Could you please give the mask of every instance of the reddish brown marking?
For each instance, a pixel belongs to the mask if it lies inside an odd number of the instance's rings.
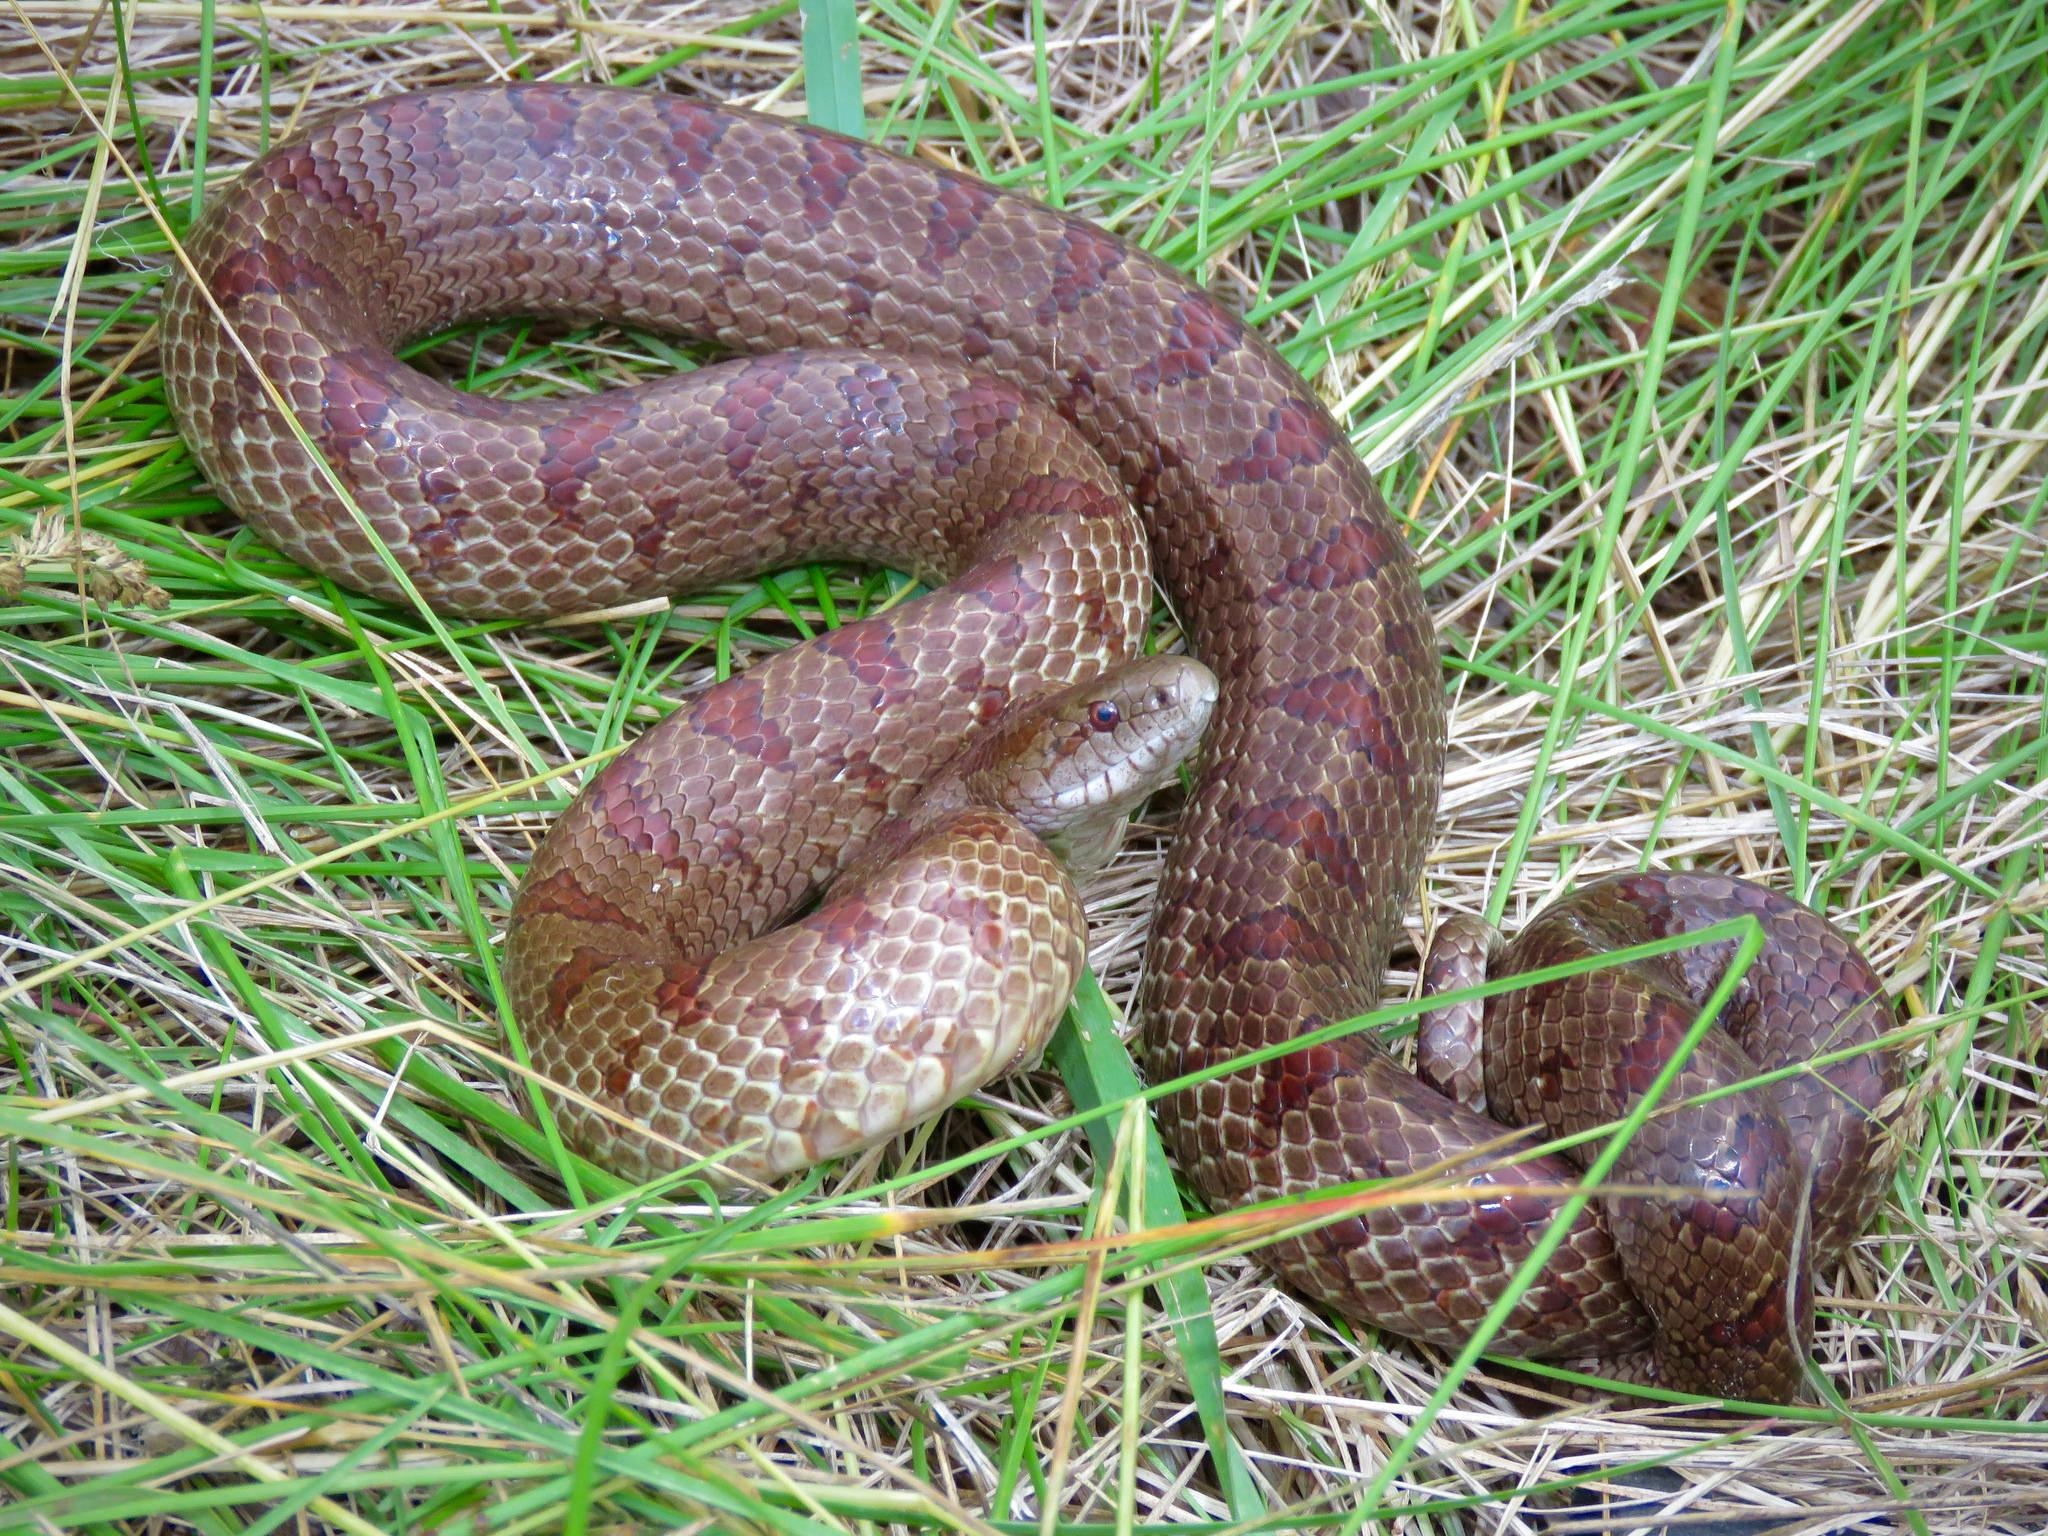
[[[851,184],[865,166],[865,156],[858,146],[835,136],[821,135],[805,139],[803,146],[806,168],[798,178],[803,197],[801,209],[803,219],[814,230],[826,229],[849,195]]]
[[[996,192],[984,183],[967,180],[947,180],[927,205],[927,244],[918,259],[921,270],[934,279],[942,276],[981,225],[998,200]]]
[[[1050,324],[1059,315],[1075,313],[1086,299],[1102,291],[1112,275],[1123,265],[1127,248],[1095,226],[1075,217],[1062,220],[1062,234],[1054,256],[1052,278],[1048,291],[1037,307],[1036,317],[1041,324]]]
[[[1786,1128],[1774,1118],[1745,1109],[1737,1114],[1727,1132],[1727,1145],[1723,1167],[1728,1182],[1737,1188],[1761,1194],[1770,1186],[1775,1178],[1791,1168],[1793,1152]]]
[[[1084,588],[1076,599],[1088,632],[1095,635],[1113,648],[1124,646],[1129,640],[1128,627],[1120,605],[1113,604],[1110,595],[1100,590]]]
[[[445,466],[434,466],[421,469],[419,481],[423,502],[442,512],[445,520],[458,521],[470,515],[468,509],[458,509],[456,505],[463,493],[464,483],[459,475]]]
[[[1219,588],[1225,591],[1236,570],[1238,553],[1225,544],[1219,542],[1210,548],[1206,556],[1186,569],[1185,578],[1192,591],[1205,594],[1216,592]]]
[[[333,210],[344,222],[359,226],[375,226],[379,210],[358,198],[354,184],[334,162],[315,155],[310,142],[301,140],[282,147],[269,172],[273,179],[288,189],[294,200],[309,205]]]
[[[1322,869],[1330,883],[1340,889],[1358,890],[1365,876],[1339,815],[1329,800],[1321,795],[1292,795],[1257,804],[1232,807],[1230,822],[1253,838],[1302,852],[1309,860]]]
[[[786,770],[791,767],[795,744],[776,721],[776,713],[769,705],[763,684],[751,675],[741,675],[700,696],[691,708],[690,721],[703,734],[728,743],[738,753],[771,768]]]
[[[402,141],[417,140],[428,146],[438,145],[447,137],[448,117],[443,102],[424,92],[382,98],[365,109],[365,117],[374,122],[381,122],[387,135]]]
[[[1277,1146],[1280,1140],[1300,1140],[1298,1135],[1279,1136],[1282,1122],[1287,1115],[1304,1112],[1320,1090],[1345,1070],[1342,1060],[1331,1044],[1326,1043],[1291,1053],[1276,1061],[1260,1074],[1256,1121],[1262,1138],[1268,1147]],[[1359,1166],[1354,1169],[1354,1178],[1380,1177],[1381,1171]],[[1316,1025],[1304,1022],[1305,1030]]]
[[[924,905],[950,929],[963,935],[979,960],[992,965],[1005,965],[1011,954],[1002,904],[974,891],[948,885],[933,890]],[[993,816],[982,812],[970,812],[959,820],[957,836],[964,840],[1004,835],[1004,830]]]
[[[873,277],[871,264],[862,263],[862,270],[858,274],[840,278],[839,304],[848,322],[848,330],[857,334],[864,331],[866,322],[871,319],[874,294],[877,285]]]
[[[1267,600],[1283,600],[1303,592],[1323,592],[1376,578],[1389,560],[1399,556],[1384,528],[1363,518],[1352,518],[1287,562],[1281,579],[1267,589]]]
[[[578,992],[597,974],[615,964],[615,957],[605,949],[577,945],[549,977],[546,1006],[549,1018],[558,1025],[566,1023],[567,1012]]]
[[[673,818],[658,787],[646,785],[631,774],[601,775],[590,787],[591,810],[608,835],[630,853],[650,856],[671,868],[682,859],[681,841]]]
[[[1547,1103],[1557,1103],[1562,1097],[1565,1074],[1577,1068],[1576,1058],[1563,1047],[1553,1047],[1543,1051],[1533,1064],[1532,1080],[1540,1097]]]
[[[230,253],[212,270],[210,288],[225,309],[251,296],[276,297],[288,294],[301,298],[338,290],[341,285],[335,273],[302,246],[274,242],[259,235],[245,246]]]
[[[401,412],[410,409],[402,381],[392,377],[389,355],[370,349],[350,349],[331,352],[323,378],[320,425],[323,436],[328,442],[360,443],[376,454],[395,453],[408,446],[397,427]]]
[[[973,318],[964,318],[961,323],[961,330],[958,351],[962,358],[970,362],[984,361],[994,353],[995,345],[992,336],[986,327]]]
[[[879,618],[851,623],[825,633],[814,643],[817,650],[840,661],[852,676],[872,692],[867,704],[877,710],[888,708],[911,693],[917,679],[913,668],[904,660],[895,643],[892,624]]]
[[[818,1060],[830,1038],[824,1024],[812,1013],[800,1011],[785,1011],[781,1016],[783,1036],[782,1045],[787,1055],[786,1073],[793,1066]],[[865,1021],[864,1014],[857,1012],[849,1022],[849,1032],[860,1029]],[[835,1037],[844,1039],[844,1033]]]
[[[1725,1195],[1719,1198],[1700,1198],[1678,1204],[1675,1209],[1684,1223],[1704,1234],[1707,1238],[1727,1243],[1735,1242],[1744,1230],[1754,1224],[1754,1200],[1730,1199]]]
[[[602,1084],[605,1092],[615,1099],[628,1092],[637,1073],[639,1060],[646,1047],[645,1033],[636,1033],[616,1041],[614,1063],[603,1073]]]
[[[1122,508],[1111,494],[1087,482],[1063,476],[1039,475],[1023,482],[1006,499],[999,521],[1011,521],[1035,517],[1058,519],[1067,517],[1096,518],[1116,515]]]
[[[1786,1307],[1783,1275],[1779,1275],[1763,1292],[1743,1318],[1714,1323],[1704,1330],[1703,1337],[1713,1347],[1727,1349],[1762,1350],[1786,1335]]]
[[[900,780],[895,772],[874,762],[865,750],[856,750],[848,753],[835,774],[837,786],[843,792],[849,790],[856,792],[864,804],[878,808],[888,805]]]
[[[566,527],[580,532],[586,510],[585,493],[591,480],[599,476],[621,433],[639,421],[638,403],[624,393],[601,395],[581,403],[577,413],[551,421],[540,431],[540,452],[533,469],[543,488],[546,505]]]
[[[933,473],[942,479],[952,479],[976,462],[982,445],[999,438],[1018,421],[1019,402],[1012,389],[984,374],[976,374],[945,397],[946,430],[933,445]]]
[[[1486,1252],[1489,1256],[1504,1244],[1519,1242],[1530,1229],[1545,1224],[1554,1213],[1554,1207],[1540,1197],[1507,1195],[1497,1199],[1477,1201],[1471,1207],[1470,1226],[1462,1233],[1456,1246],[1469,1252]]]
[[[1412,770],[1402,722],[1389,710],[1380,691],[1361,668],[1348,666],[1331,672],[1272,685],[1259,693],[1259,702],[1303,723],[1334,730],[1350,752],[1363,753],[1374,768],[1388,774],[1405,775]]]
[[[963,720],[978,728],[989,724],[999,717],[1009,703],[1009,690],[1006,682],[991,679],[988,667],[977,658],[965,667],[958,669],[948,681],[948,696],[965,702],[959,705]]]
[[[1098,384],[1103,368],[1101,361],[1085,352],[1077,350],[1064,356],[1061,360],[1068,387],[1057,395],[1053,403],[1062,419],[1078,428],[1095,417],[1100,394]]]
[[[992,627],[995,636],[1023,638],[1021,621],[1045,611],[1047,597],[1018,560],[1011,558],[984,562],[948,587],[1001,621]]]
[[[418,561],[418,571],[430,575],[436,574],[464,558],[464,529],[473,519],[473,511],[459,508],[445,510],[440,521],[432,525],[416,528],[411,535],[410,546]],[[436,499],[429,496],[430,504]]]
[[[836,381],[836,388],[847,409],[839,415],[838,439],[841,450],[850,455],[869,451],[901,435],[909,419],[902,390],[894,372],[876,363],[864,361]]]
[[[1433,634],[1427,636],[1416,626],[1388,612],[1382,619],[1380,630],[1383,655],[1395,662],[1419,661],[1427,654],[1424,648],[1433,644]]]
[[[651,1000],[653,1011],[673,1033],[693,1031],[710,1020],[712,1015],[700,1000],[700,992],[707,973],[706,963],[679,958],[667,964],[662,982],[657,984]]]
[[[1292,906],[1282,905],[1239,919],[1219,936],[1203,941],[1202,948],[1217,967],[1252,961],[1306,965],[1330,964],[1341,958],[1323,933]]]
[[[722,389],[710,406],[710,413],[725,425],[715,445],[735,478],[750,489],[758,489],[763,481],[752,476],[757,457],[789,414],[795,382],[805,363],[796,353],[770,353],[729,365],[722,376]]]
[[[689,194],[697,191],[705,174],[719,163],[718,148],[734,119],[681,98],[669,97],[663,99],[662,113],[669,142],[669,170],[680,192]]]
[[[824,942],[845,950],[863,950],[889,930],[889,913],[876,911],[857,893],[849,893],[826,903],[812,914],[808,926]]]
[[[671,531],[686,524],[682,512],[682,497],[671,488],[664,487],[661,491],[648,497],[646,518],[634,526],[632,536],[635,561],[640,568],[654,567],[661,562]]]
[[[535,155],[543,159],[552,158],[573,145],[579,114],[568,98],[558,92],[542,87],[514,85],[507,90],[508,99],[527,128],[526,145]]]
[[[646,933],[646,927],[631,911],[614,902],[586,890],[568,869],[559,869],[524,886],[520,899],[520,909],[525,916],[554,915],[577,921],[618,927],[636,933]]]
[[[320,431],[333,459],[345,462],[360,445],[376,455],[402,454],[415,463],[414,441],[431,428],[431,422],[422,420],[409,392],[414,382],[412,372],[389,353],[376,348],[334,348],[328,355],[321,385]],[[502,420],[510,408],[507,402],[483,396],[465,397],[464,411],[487,420]]]
[[[1327,460],[1338,432],[1328,413],[1314,403],[1297,399],[1269,409],[1265,425],[1254,434],[1251,449],[1222,466],[1220,481],[1228,485],[1284,482],[1298,469],[1316,466]],[[1381,537],[1378,561],[1388,558],[1384,529],[1359,520],[1358,525]]]
[[[1152,444],[1145,448],[1145,461],[1133,481],[1132,488],[1137,505],[1143,511],[1161,504],[1166,480],[1171,472],[1184,468],[1184,461],[1164,445]],[[1079,420],[1077,416],[1069,415],[1070,422]],[[1217,546],[1212,543],[1210,549],[1212,556]],[[1181,552],[1168,550],[1170,557]]]
[[[1624,1101],[1646,1092],[1669,1059],[1674,1043],[1664,1031],[1646,1030],[1645,1034],[1620,1041],[1612,1062],[1611,1076],[1614,1096]]]
[[[727,225],[722,231],[723,239],[714,249],[720,275],[731,279],[743,280],[748,258],[760,253],[763,248],[764,227],[756,217],[749,215],[739,222]]]
[[[1175,303],[1165,347],[1159,357],[1139,367],[1133,375],[1133,386],[1147,393],[1210,375],[1217,362],[1243,345],[1243,325],[1205,294],[1189,293]]]

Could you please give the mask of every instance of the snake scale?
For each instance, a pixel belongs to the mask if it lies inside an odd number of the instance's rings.
[[[797,950],[761,951],[760,931],[799,909],[1012,701],[1080,682],[1136,652],[1151,606],[1143,549],[1221,691],[1160,891],[1137,1008],[1153,1081],[1214,1067],[1372,1009],[1434,824],[1446,725],[1434,633],[1404,537],[1331,414],[1268,344],[1187,277],[1093,225],[948,170],[795,124],[642,91],[532,85],[433,90],[339,112],[266,155],[198,222],[164,308],[163,359],[175,418],[222,497],[277,547],[353,588],[430,604],[455,615],[532,617],[626,602],[825,555],[886,561],[940,584],[922,601],[831,632],[689,699],[590,784],[545,842],[516,899],[505,963],[518,1021],[579,1145],[632,1173],[675,1166],[682,1144],[751,1124],[770,1145],[769,1172],[869,1139],[882,1113],[943,1102],[1034,1049],[1011,1035],[970,1045],[1010,975],[1063,986],[1043,941],[1005,926],[1061,893],[1058,873],[972,815],[899,866],[817,906]],[[1494,964],[1497,975],[1754,913],[1767,947],[1673,1094],[1836,1051],[1833,1065],[1649,1121],[1616,1178],[1688,1191],[1596,1201],[1515,1304],[1495,1348],[1692,1390],[1789,1401],[1802,1387],[1812,1278],[1875,1211],[1881,1101],[1897,1081],[1891,1052],[1863,1050],[1892,1024],[1879,980],[1829,924],[1791,901],[1718,876],[1648,874],[1597,882],[1547,912]],[[1459,1163],[1503,1128],[1403,1070],[1375,1039],[1355,1033],[1218,1075],[1159,1101],[1158,1124],[1177,1163],[1215,1209]],[[1499,1296],[1580,1175],[1560,1156],[1465,1166],[1463,1194],[1358,1207],[1260,1251],[1284,1280],[1335,1308],[1418,1339],[1457,1344]],[[1611,1120],[1666,1059],[1728,955],[1726,943],[1511,992],[1470,1013],[1486,1034],[1485,1096],[1512,1121],[1564,1130]],[[457,321],[513,315],[611,321],[710,340],[741,356],[676,377],[595,394],[505,401],[455,391],[399,362],[394,347]],[[879,943],[896,968],[878,982],[856,957]]]

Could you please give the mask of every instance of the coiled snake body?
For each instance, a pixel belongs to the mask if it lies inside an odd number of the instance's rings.
[[[1079,680],[1135,650],[1150,605],[1121,504],[1134,503],[1187,635],[1222,687],[1196,784],[1163,878],[1138,1009],[1154,1081],[1219,1064],[1372,1008],[1434,821],[1446,718],[1432,629],[1403,537],[1332,416],[1264,342],[1188,279],[1084,221],[827,133],[659,95],[559,85],[432,91],[346,111],[265,157],[200,223],[165,305],[164,362],[175,415],[214,485],[273,544],[352,587],[403,598],[377,542],[427,603],[473,617],[594,608],[827,554],[879,559],[950,583],[913,610],[838,630],[690,701],[594,781],[539,854],[515,906],[507,975],[536,1062],[572,1090],[567,1123],[594,1155],[645,1172],[679,1155],[617,1128],[625,1116],[682,1142],[717,1130],[690,1113],[713,1089],[796,1162],[857,1141],[782,1103],[806,1085],[907,1104],[962,1091],[1029,1043],[983,1044],[972,1072],[943,1056],[975,1009],[918,1037],[918,1019],[969,965],[1031,969],[1039,950],[1003,925],[1051,886],[994,841],[974,855],[992,882],[965,893],[916,875],[925,903],[911,928],[866,896],[828,902],[822,939],[738,978],[781,989],[777,1022],[715,1002],[708,955],[796,908],[1011,698]],[[1798,1390],[1809,1302],[1790,1234],[1825,1259],[1874,1208],[1871,1111],[1893,1081],[1885,1055],[1850,1056],[1781,1102],[1756,1093],[1715,1106],[1724,1123],[1653,1119],[1633,1178],[1692,1186],[1696,1197],[1590,1209],[1515,1307],[1496,1347],[1529,1356],[1584,1357],[1669,1385],[1782,1399]],[[1159,1123],[1181,1167],[1216,1207],[1426,1169],[1501,1135],[1355,1034],[1208,1080],[1158,1104]],[[1554,1156],[1469,1170],[1477,1195],[1367,1210],[1262,1251],[1284,1278],[1330,1304],[1422,1340],[1463,1340],[1553,1217],[1577,1170]],[[1683,931],[1747,907],[1772,940],[1746,991],[1793,995],[1793,1022],[1733,1032],[1766,1067],[1872,1038],[1890,1022],[1876,979],[1830,928],[1794,904],[1712,877],[1642,876],[1589,888],[1508,958],[1548,963],[1586,941]],[[454,392],[397,362],[394,345],[459,319],[514,314],[606,318],[767,354],[600,396],[507,403]],[[1602,1088],[1640,1091],[1661,1060],[1621,1042],[1623,1016],[1680,1032],[1717,956],[1704,952],[1497,999],[1487,1027],[1533,1041],[1526,1071],[1487,1087],[1522,1120],[1612,1119]],[[882,995],[847,967],[873,941],[939,976],[887,1016],[862,1004],[827,1028],[828,999]],[[232,330],[377,534],[371,539],[257,382]]]

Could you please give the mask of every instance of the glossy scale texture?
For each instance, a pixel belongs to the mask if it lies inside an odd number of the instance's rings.
[[[1084,676],[1136,647],[1146,612],[1144,575],[1117,520],[1134,504],[1169,596],[1222,689],[1196,786],[1163,879],[1139,1005],[1147,1069],[1160,1081],[1371,1009],[1434,822],[1446,719],[1433,633],[1403,536],[1333,417],[1266,343],[1187,278],[1083,220],[831,134],[657,94],[538,84],[388,98],[329,119],[268,156],[211,207],[190,245],[201,281],[362,513],[374,542],[294,437],[196,286],[175,281],[164,310],[165,369],[177,419],[223,497],[284,551],[350,585],[398,597],[377,541],[429,604],[467,615],[541,615],[661,594],[822,553],[887,561],[948,584],[921,610],[838,631],[687,702],[595,781],[549,837],[518,896],[506,964],[534,1057],[571,1087],[571,1128],[593,1153],[642,1172],[682,1155],[629,1125],[687,1141],[707,1081],[788,1131],[791,1156],[831,1153],[792,1083],[860,1099],[860,1078],[924,1102],[908,1053],[818,1034],[862,943],[897,941],[906,963],[1013,944],[989,925],[1072,893],[977,828],[962,829],[985,885],[911,877],[892,897],[858,889],[828,924],[837,947],[804,954],[781,1038],[701,1033],[720,952],[796,906],[1009,698]],[[1157,1106],[1179,1164],[1217,1208],[1455,1161],[1502,1131],[1401,1070],[1376,1041],[1356,1035],[1208,1081]],[[1544,1229],[1576,1170],[1549,1157],[1459,1171],[1495,1192],[1366,1212],[1262,1251],[1286,1280],[1333,1305],[1423,1340],[1461,1341]],[[708,338],[756,356],[631,391],[512,405],[458,394],[399,364],[393,344],[459,318],[516,313],[614,320]],[[1586,1213],[1513,1311],[1498,1348],[1528,1355],[1642,1361],[1656,1301],[1629,1281],[1602,1212]],[[888,901],[906,901],[935,926],[893,929]],[[941,1063],[947,1093],[974,1075]],[[892,1018],[924,1019],[929,991]]]

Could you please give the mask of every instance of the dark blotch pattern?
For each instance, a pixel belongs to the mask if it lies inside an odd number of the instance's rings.
[[[1331,885],[1346,892],[1358,890],[1366,876],[1332,802],[1322,795],[1280,795],[1266,801],[1233,809],[1232,822],[1249,836],[1299,853],[1314,863]]]
[[[1388,529],[1354,518],[1331,535],[1317,540],[1307,551],[1287,564],[1284,580],[1268,590],[1269,600],[1304,592],[1321,592],[1375,579],[1388,561],[1402,557],[1399,548],[1391,543]]]
[[[1361,668],[1349,667],[1276,685],[1261,692],[1260,701],[1303,723],[1337,733],[1352,751],[1361,755],[1379,772],[1400,776],[1412,772],[1402,720],[1390,709],[1382,693]]]
[[[1208,377],[1222,360],[1243,346],[1243,325],[1205,295],[1191,294],[1176,301],[1162,350],[1137,368],[1132,381],[1138,390],[1148,394]],[[1250,476],[1241,475],[1233,482],[1230,468],[1271,452],[1270,445],[1262,452],[1260,439],[1255,437],[1249,452],[1233,456],[1219,468],[1225,483],[1241,483]]]
[[[691,722],[698,731],[731,745],[742,756],[768,769],[785,770],[791,768],[796,742],[783,726],[768,683],[752,674],[730,680],[725,687],[706,693],[690,709]]]
[[[1010,699],[1085,677],[1138,646],[1151,605],[1147,542],[1193,646],[1224,684],[1195,789],[1163,880],[1138,1007],[1147,1070],[1160,1081],[1370,1010],[1434,823],[1445,711],[1430,623],[1401,533],[1340,430],[1271,348],[1180,272],[1088,225],[955,174],[803,127],[654,93],[540,84],[396,96],[315,123],[212,202],[188,244],[195,266],[348,494],[430,603],[463,616],[529,618],[681,593],[813,557],[886,561],[936,585],[849,638],[782,651],[678,709],[608,766],[549,833],[514,904],[505,975],[538,1069],[645,1131],[562,1100],[565,1133],[594,1157],[642,1177],[708,1150],[761,1178],[876,1143],[1035,1053],[1074,983],[1086,937],[1072,885],[1027,834],[969,816],[932,824],[874,869],[860,851]],[[1215,1209],[1466,1159],[1500,1127],[1451,1103],[1359,1036],[1218,1075],[1155,1106],[1169,1149]],[[1671,1324],[1716,1356],[1740,1355],[1811,1308],[1806,1276],[1775,1302],[1725,1188],[1703,1184],[1681,1225],[1724,1263],[1713,1277],[1638,1261],[1672,1236],[1669,1210],[1587,1211],[1511,1312],[1496,1347],[1529,1356],[1631,1358]],[[1467,1198],[1380,1204],[1261,1251],[1280,1276],[1332,1306],[1445,1345],[1467,1338],[1578,1177],[1563,1160],[1487,1157]],[[162,319],[169,401],[207,476],[264,538],[343,584],[402,599],[374,546],[253,380],[189,279],[172,277]],[[745,357],[601,397],[498,402],[440,387],[399,363],[393,345],[470,317],[519,313],[696,335]],[[1702,1165],[1772,1182],[1800,1157],[1867,1170],[1879,1160],[1868,1114],[1896,1075],[1884,1055],[1858,1057],[1769,1108],[1782,1135]],[[1798,964],[1758,996],[1859,1000],[1805,1043],[1871,1038],[1888,1016],[1876,978],[1812,918],[1784,918]],[[1622,885],[1600,897],[1683,925],[1697,892]],[[1837,1245],[1878,1198],[1866,1173],[1816,1218]],[[1743,1004],[1723,1025],[1745,1051],[1770,1033]],[[1690,1139],[1660,1128],[1652,1155],[1702,1166]],[[1578,1074],[1640,1080],[1641,1062],[1585,1068]],[[1678,1348],[1659,1345],[1645,1374],[1677,1370]],[[1743,1386],[1746,1366],[1699,1377]],[[1560,1075],[1550,1104],[1581,1097]]]
[[[1224,465],[1222,472],[1225,484],[1274,484],[1288,482],[1299,471],[1322,463],[1330,451],[1337,432],[1325,409],[1311,401],[1295,400],[1271,408],[1263,427],[1254,435],[1250,450]],[[1370,548],[1377,544],[1382,552],[1377,558],[1391,558],[1390,542],[1398,536],[1376,520],[1353,519],[1340,537],[1349,538],[1354,548]]]
[[[977,182],[951,179],[935,189],[928,202],[926,226],[927,243],[920,262],[927,274],[939,278],[961,256],[963,250],[978,233],[997,204],[996,192]]]
[[[718,163],[719,146],[732,120],[725,114],[681,101],[675,109],[662,115],[668,152],[666,166],[679,194],[690,194],[700,189],[703,176]]]
[[[821,135],[806,140],[803,146],[806,166],[798,181],[803,194],[802,213],[804,221],[813,228],[826,228],[850,195],[853,183],[866,164],[866,158],[857,146],[837,137]]]
[[[1051,287],[1035,314],[1040,323],[1050,323],[1056,316],[1080,314],[1087,300],[1101,294],[1125,259],[1126,247],[1094,226],[1070,219],[1065,222],[1053,260]]]
[[[508,94],[512,106],[526,126],[526,147],[534,155],[545,159],[574,149],[577,119],[573,105],[555,92],[529,89],[515,89]]]
[[[1618,1260],[1656,1324],[1648,1349],[1627,1373],[1677,1389],[1786,1402],[1800,1394],[1812,1324],[1812,1278],[1866,1225],[1887,1165],[1873,1113],[1897,1081],[1890,1051],[1873,1051],[1765,1086],[1740,1086],[1773,1069],[1874,1042],[1890,1027],[1890,1010],[1867,966],[1837,931],[1807,907],[1753,885],[1715,876],[1655,872],[1598,880],[1538,914],[1486,969],[1497,979],[1567,965],[1746,915],[1760,923],[1765,943],[1722,1011],[1684,1057],[1661,1105],[1624,1148],[1612,1182],[1682,1190],[1670,1197],[1618,1196],[1605,1202]],[[1622,1116],[1680,1054],[1735,951],[1726,941],[1589,971],[1498,995],[1483,1006],[1485,1100],[1503,1119],[1525,1118],[1558,1135],[1597,1129]],[[1480,979],[1432,967],[1433,985],[1447,990]]]

